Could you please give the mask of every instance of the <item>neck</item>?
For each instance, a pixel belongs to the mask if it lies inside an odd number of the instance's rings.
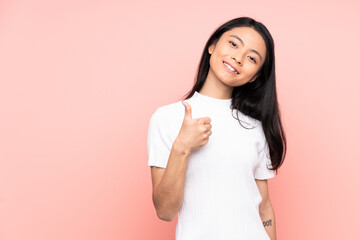
[[[210,68],[207,77],[203,86],[202,86],[201,90],[197,91],[201,94],[218,99],[230,99],[232,96],[232,94],[234,87],[229,86],[225,84],[220,80],[218,79]]]

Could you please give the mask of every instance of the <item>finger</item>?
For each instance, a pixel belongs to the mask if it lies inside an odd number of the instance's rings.
[[[211,123],[211,118],[209,117],[202,117],[204,118],[200,118],[203,122],[203,123],[207,124]]]
[[[190,104],[184,101],[182,101],[182,102],[185,107],[185,113],[184,118],[191,119],[192,119],[192,112]]]
[[[211,124],[204,124],[203,127],[204,125],[206,130],[204,131],[208,131],[211,130],[212,126]]]

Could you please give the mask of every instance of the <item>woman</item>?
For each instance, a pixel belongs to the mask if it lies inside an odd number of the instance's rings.
[[[176,229],[176,240],[223,239],[270,240],[276,239],[274,212],[268,194],[267,179],[272,178],[282,164],[286,154],[286,140],[281,121],[276,94],[274,45],[272,37],[264,25],[248,17],[233,19],[219,27],[212,35],[206,44],[200,62],[195,84],[187,97],[183,100],[157,108],[150,120],[148,136],[148,164],[151,168],[153,188],[153,202],[160,219],[170,221],[179,213]]]

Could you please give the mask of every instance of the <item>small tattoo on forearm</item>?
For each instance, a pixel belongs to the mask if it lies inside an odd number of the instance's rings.
[[[270,219],[266,221],[263,221],[264,228],[266,226],[271,226],[272,225],[271,222],[273,220]]]

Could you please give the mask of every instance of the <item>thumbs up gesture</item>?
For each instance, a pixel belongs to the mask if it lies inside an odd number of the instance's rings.
[[[211,123],[210,125],[211,120],[209,117],[205,117],[194,119],[192,117],[192,112],[190,104],[184,101],[181,101],[185,107],[185,113],[182,125],[176,140],[177,140],[186,151],[190,152],[208,143],[209,137],[212,134],[211,129]]]

